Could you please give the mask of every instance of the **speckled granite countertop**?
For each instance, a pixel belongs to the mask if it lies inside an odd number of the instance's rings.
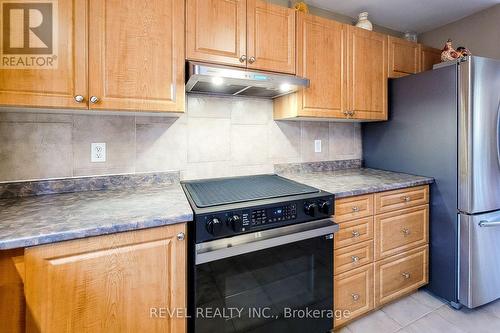
[[[180,185],[175,183],[166,185],[154,185],[142,188],[93,191],[0,199],[0,250],[24,247],[86,237],[159,226],[190,221],[193,219],[193,213]]]
[[[298,182],[324,190],[333,193],[338,198],[364,194],[391,190],[420,185],[428,184],[433,182],[433,178],[405,174],[373,169],[360,168],[358,169],[352,169],[328,171],[294,172],[281,172],[280,175]]]

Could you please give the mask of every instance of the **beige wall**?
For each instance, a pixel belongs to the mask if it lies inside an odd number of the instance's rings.
[[[181,176],[187,179],[273,172],[273,163],[302,162],[361,158],[361,136],[359,124],[344,123],[272,121],[272,101],[255,99],[202,97],[189,95],[187,113],[179,118],[137,116],[71,115],[22,112],[16,113],[0,112],[0,181],[6,181],[123,173],[181,170]],[[103,163],[90,163],[90,146],[91,142],[107,142],[107,161]],[[314,153],[314,139],[322,139],[322,153]]]
[[[470,49],[472,54],[492,58],[500,59],[500,4],[497,5],[472,15],[434,30],[424,33],[419,36],[419,41],[427,45],[441,49],[448,38],[452,38],[454,47],[464,46]]]

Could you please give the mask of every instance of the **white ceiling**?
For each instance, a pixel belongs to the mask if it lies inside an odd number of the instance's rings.
[[[494,5],[500,3],[500,0],[305,0],[308,4],[345,15],[353,17],[357,17],[358,12],[369,11],[369,18],[373,23],[399,31],[414,31],[419,33],[428,31],[472,14]]]

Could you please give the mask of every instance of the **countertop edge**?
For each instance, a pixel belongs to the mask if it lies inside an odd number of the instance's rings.
[[[10,250],[48,244],[52,244],[63,241],[75,240],[92,237],[108,235],[122,232],[133,231],[165,226],[182,223],[186,223],[193,220],[193,212],[175,216],[141,221],[129,222],[121,224],[106,225],[85,229],[77,229],[65,231],[59,233],[55,233],[43,235],[34,235],[29,237],[13,239],[6,241],[0,241],[0,250]]]
[[[435,180],[432,178],[427,178],[425,179],[408,181],[395,184],[384,184],[365,188],[348,191],[339,192],[333,193],[335,196],[335,198],[342,198],[360,195],[369,194],[388,191],[406,188],[424,185],[432,184]]]

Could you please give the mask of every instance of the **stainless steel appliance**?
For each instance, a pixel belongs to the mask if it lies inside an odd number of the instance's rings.
[[[182,186],[194,211],[194,220],[189,229],[190,240],[189,311],[188,331],[197,333],[214,332],[228,333],[233,332],[328,332],[332,329],[333,291],[333,233],[339,229],[332,219],[334,198],[332,194],[274,175],[259,175],[243,177],[214,179],[182,182]],[[312,317],[305,312],[322,311],[320,316]]]
[[[198,93],[216,95],[239,96],[267,98],[274,98],[292,93],[303,87],[308,87],[310,83],[308,79],[292,75],[269,72],[251,70],[227,66],[217,65],[195,62],[187,62],[187,72],[188,77],[186,84],[186,92]]]
[[[462,61],[435,66],[434,70],[393,80],[389,84],[390,117],[388,122],[363,125],[363,142],[365,166],[431,176],[437,181],[431,186],[430,253],[430,279],[429,290],[448,300],[456,307],[463,305],[473,308],[500,298],[500,205],[500,60],[477,57],[470,57]]]

